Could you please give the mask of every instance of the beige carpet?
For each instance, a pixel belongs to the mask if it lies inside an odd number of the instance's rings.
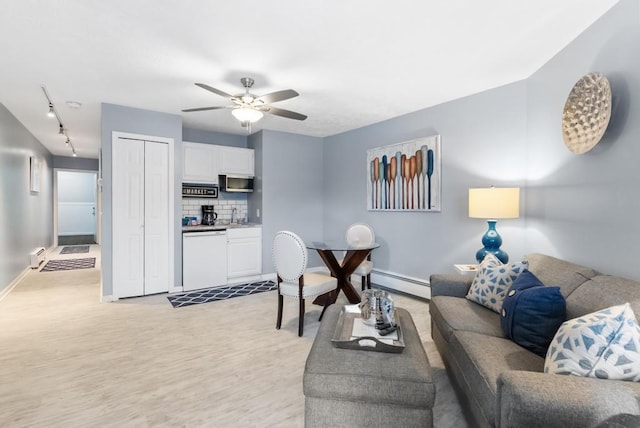
[[[63,272],[29,272],[17,287],[0,302],[0,426],[19,427],[123,427],[167,426],[172,427],[302,427],[304,423],[304,397],[302,393],[302,377],[305,360],[318,326],[319,307],[308,305],[304,337],[297,338],[297,302],[286,298],[282,330],[275,330],[276,292],[268,292],[217,302],[174,309],[164,295],[122,300],[114,303],[101,303],[98,268]],[[431,361],[437,386],[437,401],[435,411],[435,427],[466,427],[458,404],[429,333],[428,304],[422,301],[395,295],[396,304],[411,312]],[[97,246],[92,246],[91,256],[97,252]]]

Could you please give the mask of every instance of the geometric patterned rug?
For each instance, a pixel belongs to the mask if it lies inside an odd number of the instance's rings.
[[[268,291],[276,290],[277,286],[275,282],[268,280],[258,282],[228,286],[204,289],[183,294],[170,296],[166,297],[175,308],[216,301]]]
[[[89,245],[79,245],[75,246],[64,246],[59,254],[71,254],[84,253],[88,253],[89,251]]]
[[[40,271],[42,272],[55,271],[70,270],[81,269],[94,268],[96,259],[95,256],[91,258],[68,259],[56,260],[49,260]]]

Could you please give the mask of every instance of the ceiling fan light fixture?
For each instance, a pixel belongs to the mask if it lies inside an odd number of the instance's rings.
[[[248,122],[253,123],[259,121],[263,117],[263,113],[261,111],[248,107],[241,107],[232,110],[233,116],[242,123]]]

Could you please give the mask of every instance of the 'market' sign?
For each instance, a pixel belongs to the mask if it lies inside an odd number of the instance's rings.
[[[182,184],[182,197],[187,198],[218,198],[218,186],[213,185]]]

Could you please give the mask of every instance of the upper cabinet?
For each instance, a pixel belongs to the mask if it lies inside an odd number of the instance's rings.
[[[203,183],[218,184],[219,166],[218,168],[219,152],[220,146],[189,142],[183,142],[183,181],[190,183]]]
[[[218,184],[218,174],[234,175],[254,176],[254,150],[250,149],[189,142],[184,141],[183,144],[183,182],[192,183],[197,183]]]
[[[220,174],[235,175],[254,176],[254,151],[253,149],[219,146],[220,151],[219,156],[220,154]]]

